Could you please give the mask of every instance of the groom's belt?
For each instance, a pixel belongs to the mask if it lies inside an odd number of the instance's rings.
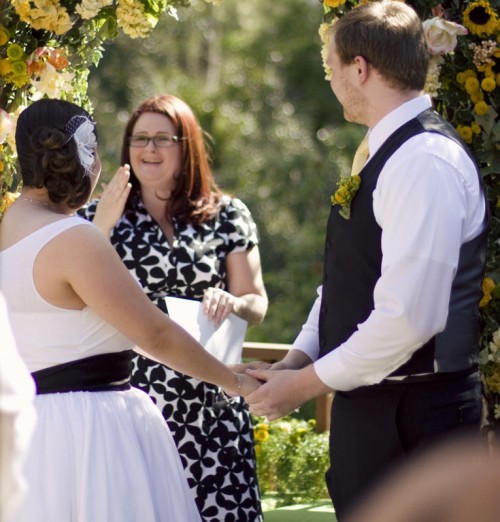
[[[37,394],[59,393],[81,391],[113,391],[130,389],[130,377],[133,366],[132,359],[134,354],[133,349],[121,352],[101,354],[57,365],[31,373],[36,384]]]

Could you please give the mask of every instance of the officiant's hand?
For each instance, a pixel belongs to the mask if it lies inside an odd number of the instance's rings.
[[[319,378],[314,370],[313,364],[299,370],[265,370],[261,369],[255,370],[248,369],[246,373],[265,383],[260,387],[245,397],[251,412],[258,416],[265,416],[271,421],[286,415],[293,411],[306,401],[332,391]]]
[[[209,287],[205,292],[202,302],[203,304],[203,309],[208,318],[217,325],[220,325],[232,312],[237,313],[238,303],[241,299],[219,288]]]
[[[96,208],[96,212],[94,217],[93,222],[107,238],[110,236],[111,232],[123,213],[125,205],[131,189],[131,184],[129,183],[130,175],[130,169],[129,165],[120,166],[108,185],[103,183],[104,190],[100,197]]]

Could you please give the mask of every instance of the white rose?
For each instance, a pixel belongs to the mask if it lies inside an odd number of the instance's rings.
[[[447,54],[453,51],[457,44],[457,35],[466,35],[468,32],[466,28],[456,23],[437,17],[424,21],[423,25],[426,41],[430,54],[435,55],[442,55]]]

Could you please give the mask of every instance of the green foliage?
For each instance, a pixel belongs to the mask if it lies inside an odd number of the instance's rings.
[[[329,466],[328,433],[318,433],[314,432],[315,420],[308,421],[287,417],[278,421],[267,422],[262,418],[254,418],[254,432],[257,461],[257,470],[259,484],[262,494],[276,493],[279,500],[277,506],[308,502],[329,497],[323,476]]]

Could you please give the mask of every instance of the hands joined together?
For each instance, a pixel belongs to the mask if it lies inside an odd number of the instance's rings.
[[[274,420],[291,412],[307,400],[329,390],[316,376],[308,356],[298,350],[291,350],[282,361],[272,364],[261,361],[229,366],[238,376],[238,389],[234,394],[243,396],[254,414]],[[93,222],[108,236],[123,212],[125,204],[131,189],[129,165],[122,165],[110,182],[104,188]],[[204,310],[210,320],[219,325],[232,313],[240,316],[245,307],[245,300],[219,288],[211,287],[206,290],[202,301]]]
[[[326,391],[330,391],[318,378],[315,373],[309,357],[303,352],[292,349],[282,361],[272,364],[261,361],[253,362],[246,364],[230,365],[231,369],[241,375],[241,394],[249,406],[252,413],[258,416],[263,416],[272,421],[281,417],[295,410],[305,401]]]

